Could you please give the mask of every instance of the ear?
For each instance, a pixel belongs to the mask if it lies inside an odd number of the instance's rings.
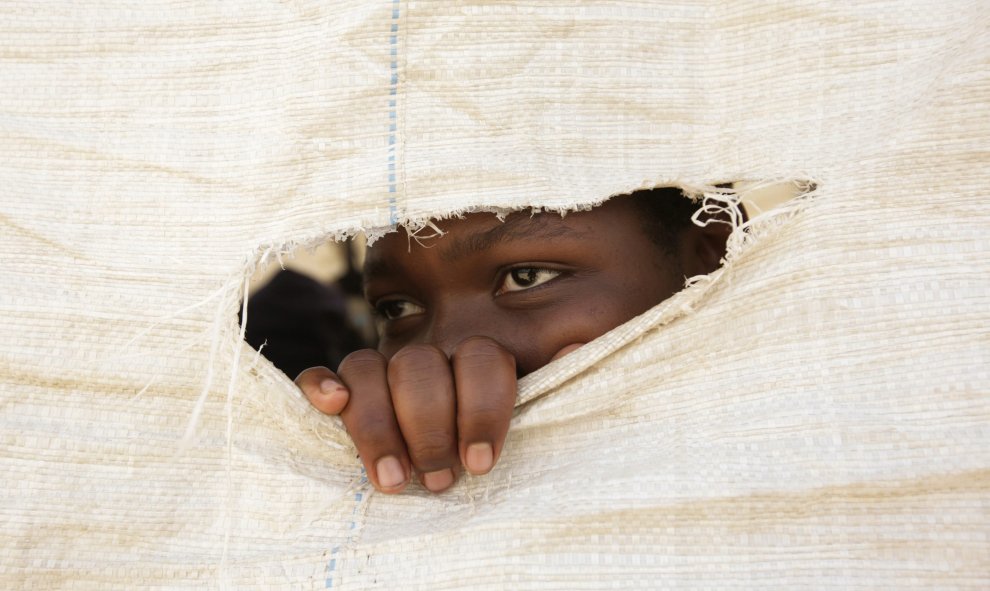
[[[720,266],[726,250],[726,242],[733,229],[727,215],[701,217],[702,222],[708,221],[704,227],[693,224],[682,230],[679,240],[679,255],[682,270],[687,277],[698,275],[709,274]]]

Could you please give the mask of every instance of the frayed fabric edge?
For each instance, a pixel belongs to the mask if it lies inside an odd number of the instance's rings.
[[[443,235],[435,221],[460,217],[473,213],[491,213],[502,220],[511,213],[525,209],[533,213],[554,212],[564,216],[571,212],[587,211],[613,198],[646,188],[676,187],[701,205],[694,217],[695,223],[730,223],[733,229],[728,240],[723,265],[711,274],[689,278],[681,291],[643,314],[618,327],[569,356],[565,366],[562,361],[549,364],[520,381],[517,408],[537,399],[643,334],[690,313],[712,286],[718,283],[729,267],[769,230],[801,209],[818,191],[819,184],[806,174],[793,177],[779,177],[753,185],[741,192],[709,183],[675,182],[645,183],[598,200],[570,204],[566,207],[538,206],[519,208],[472,206],[454,209],[428,218],[410,216],[391,226],[327,231],[298,240],[266,245],[254,250],[237,273],[233,274],[212,297],[221,296],[210,331],[211,352],[203,388],[196,400],[180,447],[191,444],[205,400],[213,389],[231,391],[213,384],[221,347],[226,340],[233,357],[240,357],[242,347],[247,346],[243,339],[244,326],[233,321],[237,307],[246,305],[249,278],[260,268],[275,260],[280,264],[296,250],[316,247],[329,241],[342,241],[364,231],[370,245],[375,239],[405,227],[411,240],[423,240]],[[749,191],[778,182],[795,182],[812,188],[786,204],[748,220],[740,217],[738,206]],[[704,222],[699,219],[704,213],[709,217],[720,214],[725,221]],[[237,378],[231,374],[231,383]]]
[[[682,290],[652,308],[566,356],[520,379],[516,406],[517,410],[541,398],[615,352],[650,332],[661,328],[680,318],[690,315],[739,260],[759,242],[807,207],[810,201],[819,194],[820,183],[806,176],[782,179],[808,188],[784,204],[746,220],[739,215],[738,205],[748,192],[763,187],[763,183],[741,192],[712,186],[700,187],[692,194],[685,188],[690,197],[701,203],[701,207],[694,217],[694,222],[701,226],[706,223],[700,220],[701,214],[725,214],[734,226],[726,244],[726,253],[719,268],[711,273],[688,278]]]
[[[728,241],[723,265],[712,274],[688,278],[684,289],[648,311],[589,343],[570,355],[546,366],[520,380],[516,411],[541,398],[595,364],[644,335],[692,312],[695,308],[730,269],[759,239],[801,210],[818,191],[818,183],[807,181],[814,188],[773,211],[745,221],[738,213],[738,205],[745,194],[711,185],[664,185],[680,187],[690,197],[702,205],[693,220],[700,225],[701,214],[725,214],[733,228]],[[314,247],[331,239],[338,241],[354,235],[361,230],[324,233],[305,241],[266,246],[255,251],[237,273],[231,275],[209,299],[220,296],[209,331],[211,342],[203,388],[194,403],[184,435],[178,443],[176,453],[181,454],[193,443],[206,402],[212,392],[224,391],[226,499],[220,501],[224,524],[218,568],[220,587],[229,586],[228,551],[233,523],[229,498],[233,489],[231,477],[234,430],[234,397],[241,367],[238,362],[247,344],[244,339],[251,276],[260,267],[275,259],[281,264],[283,256],[300,247]],[[409,233],[411,238],[425,231],[438,235],[442,233],[432,220],[450,218],[476,212],[490,212],[502,219],[517,208],[468,207],[446,213],[440,217],[417,221],[409,220],[396,226],[366,233],[370,239],[397,230],[399,226],[416,228]],[[556,212],[564,215],[573,211],[586,211],[616,196],[628,194],[624,192],[596,201],[562,208],[544,207],[528,207],[533,213]],[[231,354],[227,387],[214,383],[218,371],[222,371],[227,353]],[[242,309],[241,322],[235,322],[237,307]],[[338,420],[329,428],[343,430]],[[284,376],[287,388],[291,389],[291,378]],[[255,363],[262,363],[259,353],[255,355]]]

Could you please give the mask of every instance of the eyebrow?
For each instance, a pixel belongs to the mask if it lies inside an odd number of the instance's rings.
[[[441,244],[440,256],[442,260],[450,262],[488,250],[497,244],[516,240],[547,241],[564,237],[575,238],[586,238],[588,233],[579,231],[562,224],[548,225],[548,217],[538,214],[534,216],[519,215],[507,218],[504,222],[488,230],[477,232],[467,236],[454,239],[446,244]]]
[[[394,275],[395,271],[395,267],[387,261],[383,260],[370,259],[366,259],[362,269],[362,286],[366,289],[369,282],[373,279],[379,277],[385,277]]]
[[[453,239],[440,245],[440,256],[442,260],[449,262],[487,250],[499,243],[517,240],[547,241],[564,237],[586,239],[590,233],[576,230],[563,224],[548,226],[548,219],[538,214],[534,216],[520,215],[508,217],[505,221],[488,230],[476,232],[467,236]],[[363,282],[365,286],[374,278],[393,276],[397,271],[397,267],[387,260],[369,258],[365,262],[363,270]]]

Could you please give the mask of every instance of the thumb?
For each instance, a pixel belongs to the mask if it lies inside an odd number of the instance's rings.
[[[557,352],[551,359],[552,362],[576,350],[586,343],[573,343],[564,347]]]
[[[318,366],[301,371],[294,381],[309,401],[317,410],[329,415],[338,415],[347,405],[349,398],[349,391],[340,378],[326,367]]]

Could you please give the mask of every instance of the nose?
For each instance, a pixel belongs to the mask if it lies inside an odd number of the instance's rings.
[[[536,368],[526,369],[526,356],[520,357],[519,342],[511,337],[511,331],[505,331],[505,320],[500,318],[491,310],[485,308],[483,301],[475,305],[458,304],[457,306],[440,308],[433,316],[428,329],[423,335],[423,342],[434,346],[441,350],[448,358],[452,357],[460,345],[472,337],[484,337],[493,341],[499,345],[501,350],[506,352],[512,357],[517,379]]]
[[[423,342],[436,346],[449,357],[460,343],[469,337],[482,336],[501,342],[497,328],[497,323],[485,309],[483,302],[467,301],[462,300],[450,305],[446,303],[436,306],[428,327],[423,336]]]

